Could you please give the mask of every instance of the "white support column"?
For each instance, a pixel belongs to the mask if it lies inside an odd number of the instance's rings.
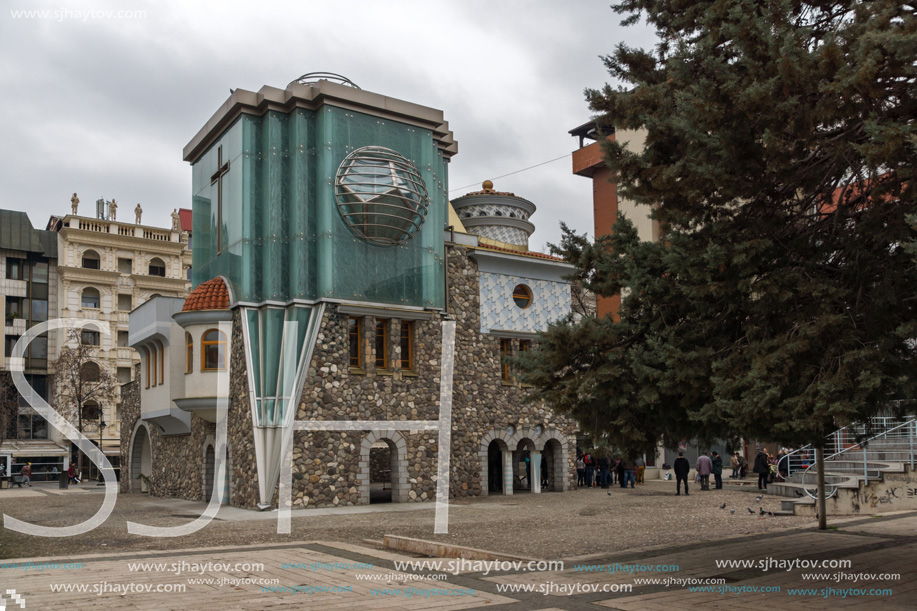
[[[530,488],[533,493],[537,494],[541,493],[541,452],[530,452],[531,477]]]
[[[515,478],[513,463],[513,452],[509,450],[502,450],[503,466],[503,495],[513,495],[513,485]]]

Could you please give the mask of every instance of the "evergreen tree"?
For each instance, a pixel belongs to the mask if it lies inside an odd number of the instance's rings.
[[[576,280],[601,295],[622,294],[621,320],[567,320],[551,327],[538,350],[520,362],[542,397],[577,417],[588,431],[611,434],[611,443],[636,448],[696,435],[701,439],[735,433],[790,444],[821,443],[825,435],[850,422],[863,421],[887,408],[891,399],[914,396],[917,317],[917,271],[911,251],[916,232],[907,218],[915,212],[917,25],[913,2],[857,2],[625,0],[613,7],[632,23],[644,15],[661,40],[653,52],[619,45],[604,61],[611,75],[626,85],[585,92],[605,134],[617,129],[646,129],[645,149],[630,153],[618,142],[604,142],[606,159],[616,176],[619,196],[647,205],[663,228],[663,242],[642,243],[626,219],[619,219],[612,234],[593,242],[566,230],[556,250],[578,266]]]

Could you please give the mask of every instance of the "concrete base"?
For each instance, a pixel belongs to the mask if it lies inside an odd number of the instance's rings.
[[[430,557],[449,558],[458,558],[474,560],[529,561],[533,559],[493,552],[479,549],[412,538],[389,535],[384,535],[382,545],[395,550],[419,554]]]

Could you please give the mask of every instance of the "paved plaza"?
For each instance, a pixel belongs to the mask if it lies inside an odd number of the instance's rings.
[[[96,532],[68,539],[20,538],[6,529],[0,537],[5,558],[0,563],[0,594],[12,590],[27,609],[463,609],[482,608],[508,610],[601,609],[822,609],[859,606],[886,609],[912,608],[917,591],[917,512],[831,520],[832,530],[818,533],[808,518],[764,518],[748,514],[745,505],[755,505],[753,492],[719,491],[676,498],[663,482],[632,491],[582,490],[567,494],[498,497],[454,504],[449,536],[432,535],[432,507],[422,504],[389,505],[296,514],[292,535],[276,535],[275,514],[224,508],[216,521],[197,534],[176,539],[133,538],[106,524]],[[396,562],[439,560],[387,549],[378,543],[388,533],[486,549],[499,554],[502,561],[522,562],[518,569],[486,571],[488,565],[396,567]],[[22,518],[24,509],[45,526],[56,522],[39,506],[64,501],[77,513],[102,497],[92,490],[53,491],[38,488],[0,491],[0,511]],[[112,521],[135,520],[161,525],[185,522],[203,505],[122,494]],[[587,533],[594,543],[569,545],[563,538],[575,529],[553,528],[565,520]],[[502,528],[502,537],[472,536],[475,521],[486,534]],[[719,510],[719,501],[738,504],[744,515]],[[562,569],[527,564],[536,560],[563,561]],[[815,562],[832,568],[787,567],[787,562]],[[36,551],[11,557],[7,552],[28,544]],[[645,535],[647,523],[671,543]],[[7,609],[17,608],[11,594],[5,594]],[[752,561],[752,566],[741,567],[736,561]],[[765,507],[780,502],[764,498]]]

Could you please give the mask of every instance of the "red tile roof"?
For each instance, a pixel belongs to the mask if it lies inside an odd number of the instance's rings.
[[[192,232],[192,210],[188,209],[181,208],[179,211],[180,223],[182,231]]]
[[[229,308],[229,292],[225,283],[222,278],[216,277],[201,284],[188,296],[181,311],[224,310]]]
[[[533,251],[520,251],[489,245],[481,244],[475,248],[490,250],[523,256],[533,257],[538,258],[556,261],[565,261],[562,258],[546,254]]]

